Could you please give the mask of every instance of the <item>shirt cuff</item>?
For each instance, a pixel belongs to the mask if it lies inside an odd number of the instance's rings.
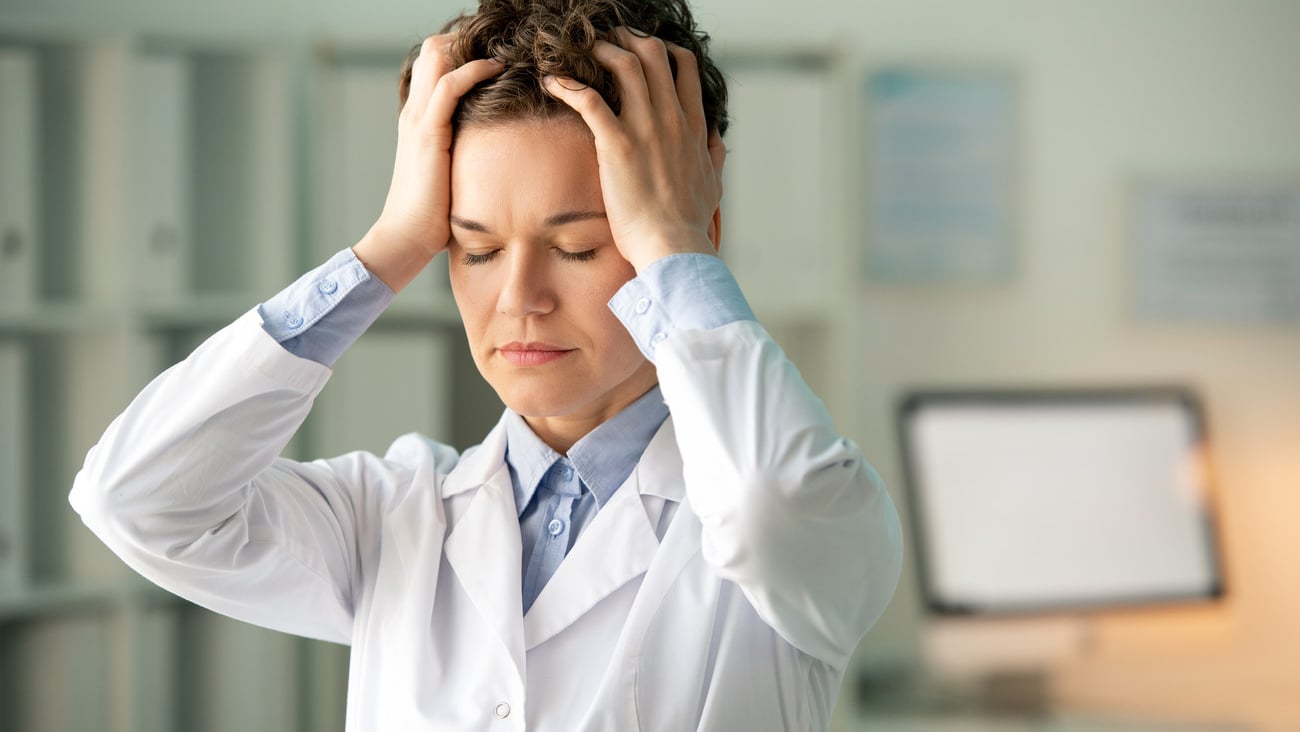
[[[657,260],[621,288],[609,302],[609,307],[629,331],[643,353],[653,362],[656,347],[681,330],[709,330],[740,320],[756,320],[733,275],[719,257],[706,254],[687,253],[671,255]]]
[[[396,295],[383,281],[373,276],[355,256],[350,247],[339,252],[322,265],[304,275],[288,287],[258,307],[264,330],[290,353],[330,367],[342,354],[382,313]]]

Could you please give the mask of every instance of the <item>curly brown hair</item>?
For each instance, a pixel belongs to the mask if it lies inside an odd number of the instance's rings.
[[[480,84],[460,99],[453,121],[454,126],[485,124],[524,119],[577,116],[573,110],[545,90],[540,81],[545,75],[566,76],[597,90],[617,115],[621,106],[614,78],[591,54],[596,40],[614,42],[613,29],[623,26],[647,33],[691,51],[698,61],[705,117],[709,128],[724,134],[728,126],[726,84],[720,71],[708,54],[709,35],[699,30],[685,0],[480,0],[477,12],[461,14],[444,26],[441,33],[456,33],[449,51],[451,63],[457,67],[474,59],[499,58],[507,67],[500,75]],[[421,48],[416,44],[407,57],[400,74],[399,99],[404,104],[409,91],[413,64]],[[675,76],[677,67],[668,55]]]

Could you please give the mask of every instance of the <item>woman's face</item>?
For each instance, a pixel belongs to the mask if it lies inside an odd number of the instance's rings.
[[[527,120],[460,129],[453,149],[451,173],[451,241],[449,245],[451,283],[477,367],[508,407],[529,418],[553,418],[553,433],[563,424],[576,429],[573,440],[621,410],[656,383],[656,373],[606,303],[636,272],[619,253],[606,222],[594,146],[580,119],[563,119]]]

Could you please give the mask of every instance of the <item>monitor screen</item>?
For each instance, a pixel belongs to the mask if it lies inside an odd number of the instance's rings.
[[[968,392],[916,392],[900,401],[899,426],[923,589],[932,611],[949,614],[1023,613],[1202,599],[1221,596],[1223,586],[1211,507],[1203,419],[1194,392],[1179,388]]]

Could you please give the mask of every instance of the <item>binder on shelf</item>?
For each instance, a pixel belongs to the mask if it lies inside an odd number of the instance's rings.
[[[6,664],[22,672],[9,675],[0,718],[6,729],[37,730],[62,730],[68,732],[89,732],[124,728],[114,724],[116,702],[112,698],[113,682],[121,679],[122,669],[112,664],[112,638],[116,625],[112,619],[88,614],[71,613],[44,617],[40,622],[25,625],[21,631],[6,638]]]
[[[193,687],[201,689],[206,702],[202,724],[191,723],[179,725],[179,729],[248,730],[283,730],[308,728],[299,724],[300,674],[304,672],[298,665],[300,640],[289,635],[241,622],[196,607],[186,610],[184,647],[187,654],[203,659],[201,664],[185,663],[186,671],[191,675]],[[194,713],[190,710],[183,710],[187,716]],[[309,729],[329,729],[323,726]]]
[[[19,48],[2,48],[0,52],[0,314],[22,312],[34,307],[37,296],[37,258],[38,254],[36,192],[38,188],[38,106],[36,57],[33,52]]]
[[[191,288],[195,293],[265,299],[294,280],[293,241],[292,100],[287,61],[272,54],[203,52],[189,56],[191,75],[193,166],[198,175],[193,178],[193,251]]]
[[[727,134],[727,147],[736,151],[728,156],[724,172],[724,241],[720,251],[761,316],[766,313],[788,318],[823,313],[833,289],[838,238],[826,201],[831,198],[832,174],[827,139],[832,139],[828,109],[832,81],[822,68],[741,67],[727,70],[736,82],[730,85],[728,105],[734,121]]]
[[[247,258],[246,285],[264,300],[292,282],[297,276],[295,229],[293,217],[296,210],[294,170],[294,90],[288,61],[277,56],[263,55],[250,60],[248,91],[251,101],[251,127],[253,131],[249,146],[252,163],[250,186],[251,231],[250,242],[253,255]]]
[[[340,65],[328,67],[324,72],[321,92],[322,108],[317,115],[322,127],[318,152],[321,176],[318,248],[313,251],[314,259],[321,263],[338,251],[359,241],[381,213],[391,181],[397,141],[398,65],[391,67],[376,65]],[[446,305],[451,299],[445,254],[441,256],[403,291],[396,302],[397,307],[416,310]]]
[[[135,172],[134,190],[136,217],[132,231],[137,293],[141,300],[151,304],[172,305],[179,303],[189,292],[192,249],[191,190],[191,71],[188,59],[172,54],[140,54],[133,59],[133,94],[134,104],[132,160]]]
[[[27,367],[25,350],[15,344],[0,343],[0,595],[20,592],[27,583],[29,541],[26,533],[29,520],[26,497],[29,490],[27,467]]]
[[[311,414],[314,456],[330,457],[356,450],[365,450],[382,455],[394,438],[414,430],[442,442],[450,439],[452,406],[451,377],[453,346],[448,333],[403,332],[372,332],[360,338],[336,363],[330,381],[319,396]]]

